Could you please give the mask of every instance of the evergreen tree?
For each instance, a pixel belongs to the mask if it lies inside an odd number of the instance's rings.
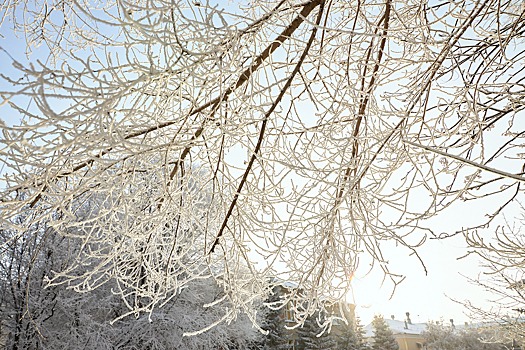
[[[288,349],[289,340],[290,336],[285,328],[283,313],[283,309],[279,308],[280,292],[281,286],[275,286],[271,292],[267,300],[268,307],[263,328],[269,331],[268,335],[264,339],[263,349],[279,349],[281,350]]]
[[[298,344],[298,349],[310,349],[315,345],[311,338],[316,336],[319,331],[318,327],[315,327],[314,324],[315,323],[310,316],[304,323],[301,327],[297,328]]]
[[[354,319],[356,320],[350,320],[349,324],[342,327],[342,331],[340,335],[337,340],[337,350],[364,350],[368,349],[368,346],[364,339],[364,330],[359,318]]]
[[[302,327],[298,328],[297,332],[299,340],[298,349],[311,350],[329,350],[338,349],[336,338],[333,333],[324,332],[321,336],[317,335],[321,332],[321,329],[317,322],[320,313],[316,313],[307,319]]]
[[[362,350],[366,350],[370,349],[370,345],[366,342],[365,337],[365,331],[363,326],[359,317],[356,317],[355,324],[355,328],[357,343],[358,347],[355,349]]]
[[[393,333],[387,324],[382,316],[376,315],[372,321],[372,325],[374,329],[374,333],[372,349],[375,350],[398,350],[399,347],[393,335]]]

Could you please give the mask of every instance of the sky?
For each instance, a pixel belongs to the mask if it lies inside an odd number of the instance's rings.
[[[399,256],[397,262],[406,278],[392,293],[392,285],[385,282],[381,287],[382,279],[380,272],[362,276],[356,275],[353,280],[353,295],[349,297],[349,301],[356,303],[356,313],[366,325],[377,313],[389,319],[393,314],[396,320],[405,320],[405,312],[410,312],[412,322],[425,322],[433,320],[445,320],[454,319],[456,323],[462,323],[468,320],[462,305],[449,298],[453,298],[459,301],[466,300],[471,300],[477,303],[484,303],[484,296],[482,291],[469,284],[463,274],[472,276],[479,273],[478,265],[476,259],[456,260],[466,251],[460,239],[454,238],[453,239],[428,241],[420,250],[428,270],[427,275],[417,260],[407,256]]]
[[[427,275],[417,259],[397,247],[387,247],[387,253],[396,258],[390,259],[393,271],[407,276],[392,295],[393,285],[387,282],[382,285],[382,274],[376,271],[369,274],[357,273],[352,282],[354,292],[347,296],[348,301],[356,304],[356,313],[366,326],[377,313],[389,319],[392,314],[396,320],[405,320],[405,313],[409,311],[412,322],[446,321],[453,319],[455,324],[480,321],[471,315],[461,302],[469,301],[475,305],[488,309],[493,305],[489,301],[495,296],[486,292],[480,287],[472,284],[468,279],[478,279],[484,272],[481,259],[473,254],[461,259],[469,251],[463,235],[460,233],[450,238],[428,240],[418,251],[424,262],[428,272]],[[475,203],[458,203],[436,218],[434,227],[437,233],[453,233],[470,223],[484,218],[500,202],[490,199]],[[477,232],[489,240],[498,225],[504,225],[506,219],[511,224],[520,214],[517,203],[513,203],[507,208],[501,217],[495,219],[488,228]]]

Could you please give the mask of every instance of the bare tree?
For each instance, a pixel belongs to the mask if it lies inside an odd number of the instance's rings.
[[[433,323],[428,324],[427,328],[423,334],[425,338],[425,349],[432,350],[446,350],[450,349],[473,350],[506,350],[510,349],[514,350],[510,344],[503,344],[498,336],[501,331],[498,324],[483,324],[459,326],[460,327],[450,326],[440,323]]]
[[[130,309],[125,303],[133,302],[133,298],[122,298],[112,291],[118,290],[118,282],[113,280],[93,290],[82,293],[76,292],[66,284],[47,287],[45,281],[46,277],[71,265],[70,259],[76,258],[81,240],[59,236],[42,221],[22,236],[8,230],[0,231],[3,241],[9,241],[2,253],[0,264],[0,348],[9,350],[56,349],[141,349],[149,350],[172,349],[246,349],[258,341],[261,334],[244,314],[234,319],[225,319],[231,306],[220,285],[212,278],[200,278],[187,283],[178,293],[165,300],[162,308],[157,308],[146,314],[137,314],[133,317],[117,320]],[[202,333],[202,329],[210,329],[207,333],[192,337],[183,337],[184,333]]]
[[[38,223],[28,228],[27,232],[23,234],[4,229],[0,231],[0,235],[3,242],[7,242],[3,247],[1,254],[0,267],[0,280],[1,330],[0,334],[2,338],[5,349],[21,349],[38,348],[41,341],[41,330],[38,326],[53,316],[56,311],[57,298],[59,293],[54,288],[44,289],[44,276],[51,271],[57,260],[55,255],[60,249],[56,251],[50,249],[48,245],[43,246],[46,239],[58,248],[63,248],[60,237],[51,237],[50,231],[44,223]],[[38,307],[29,309],[28,305],[38,305]],[[20,222],[25,218],[19,218]]]
[[[514,222],[508,222],[504,225],[498,226],[493,237],[487,237],[477,231],[469,232],[465,234],[468,243],[471,248],[469,253],[481,257],[483,263],[483,273],[475,278],[469,278],[472,284],[482,287],[492,295],[490,307],[478,305],[471,302],[463,302],[472,313],[472,317],[484,320],[501,326],[499,337],[505,341],[524,345],[525,325],[524,321],[525,311],[525,277],[524,273],[525,259],[523,224],[525,219],[525,208],[520,204],[522,215]]]
[[[14,115],[19,124],[5,120],[0,156],[6,173],[0,198],[1,224],[20,231],[45,219],[63,236],[77,235],[85,248],[72,266],[49,277],[51,284],[70,283],[80,289],[93,289],[110,279],[115,279],[132,312],[152,310],[191,280],[211,275],[222,285],[232,306],[230,318],[243,311],[254,317],[253,300],[266,292],[268,275],[296,281],[301,292],[290,292],[289,299],[306,311],[294,313],[299,322],[304,321],[320,302],[340,298],[349,287],[349,277],[367,256],[396,284],[404,277],[391,270],[381,248],[384,242],[393,241],[418,257],[417,248],[435,234],[425,221],[457,201],[499,194],[500,208],[477,226],[485,225],[521,193],[523,127],[518,118],[525,107],[523,58],[524,8],[520,1],[362,1],[310,0],[252,1],[228,6],[201,1],[119,1],[98,6],[90,2],[44,2],[29,0],[4,3],[2,30],[25,33],[29,52],[44,42],[50,48],[45,60],[29,55],[27,64],[3,49],[12,66],[4,74],[1,94],[6,114]],[[77,216],[80,205],[92,197],[105,198],[89,215]],[[16,224],[13,219],[23,211],[32,212],[27,222]],[[75,266],[90,266],[88,272],[76,273]]]

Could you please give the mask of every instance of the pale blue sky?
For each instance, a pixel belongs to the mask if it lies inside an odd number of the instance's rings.
[[[426,322],[430,320],[446,320],[453,319],[458,325],[470,320],[464,306],[452,300],[472,302],[474,305],[488,309],[493,306],[487,301],[495,297],[469,282],[467,278],[477,279],[485,271],[481,266],[481,259],[474,255],[458,260],[469,250],[461,233],[454,237],[441,240],[429,240],[418,250],[426,265],[428,272],[428,276],[415,257],[407,255],[406,251],[392,245],[387,251],[388,255],[395,258],[390,259],[392,271],[405,275],[406,279],[399,285],[391,299],[392,284],[387,282],[381,287],[382,275],[376,271],[368,276],[357,274],[353,281],[354,295],[348,299],[357,303],[356,311],[366,325],[377,313],[389,318],[393,314],[397,320],[405,320],[405,312],[410,312],[412,322]],[[491,199],[474,203],[459,202],[434,219],[436,232],[451,233],[479,220],[486,219],[485,215],[502,202]],[[521,213],[517,204],[511,205],[504,211],[505,215],[494,220],[488,228],[477,231],[488,240],[493,235],[497,226],[505,224],[504,219],[513,222]],[[510,315],[515,316],[513,310],[507,310]]]

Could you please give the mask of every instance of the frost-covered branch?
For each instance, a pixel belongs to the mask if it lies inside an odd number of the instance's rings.
[[[3,132],[0,142],[0,227],[17,233],[1,243],[7,246],[43,221],[59,236],[81,242],[66,263],[45,276],[50,286],[67,285],[81,292],[111,286],[129,308],[121,316],[151,312],[179,295],[187,285],[211,278],[224,290],[224,301],[233,307],[223,315],[228,321],[243,313],[254,321],[257,301],[269,291],[268,279],[292,280],[299,286],[285,297],[297,308],[296,319],[301,324],[322,303],[334,303],[350,289],[350,275],[378,266],[395,287],[404,277],[402,271],[391,270],[392,257],[383,248],[391,242],[425,264],[417,249],[430,237],[436,237],[430,220],[459,201],[493,197],[500,209],[473,225],[477,228],[487,224],[511,202],[520,199],[523,168],[524,56],[525,9],[519,1],[462,1],[458,2],[294,0],[260,1],[231,4],[196,1],[120,1],[103,3],[26,0],[5,3],[1,9],[2,46],[1,97]],[[28,47],[22,55],[9,45],[17,39]]]

